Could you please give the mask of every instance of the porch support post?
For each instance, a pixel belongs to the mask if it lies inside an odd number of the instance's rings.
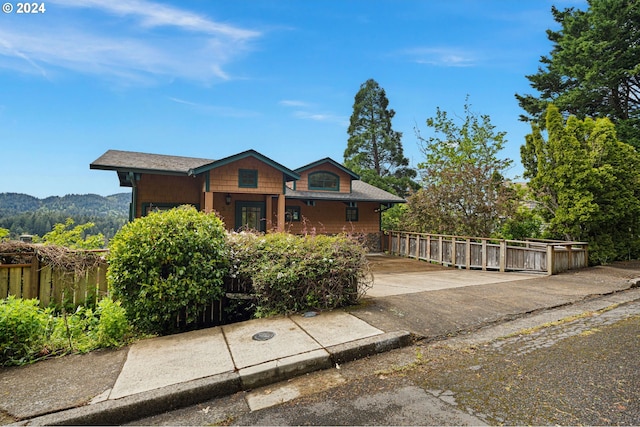
[[[204,211],[205,213],[209,213],[213,212],[214,208],[213,199],[213,192],[205,192],[204,195]]]
[[[277,226],[276,228],[278,232],[281,232],[285,230],[285,195],[283,194],[279,194],[278,196],[277,215]]]
[[[274,198],[269,195],[268,194],[265,198],[266,214],[265,212],[266,220],[266,231],[269,232],[273,229],[273,199]]]

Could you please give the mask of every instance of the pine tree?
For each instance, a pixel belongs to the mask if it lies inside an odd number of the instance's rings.
[[[547,30],[547,37],[554,44],[550,55],[541,57],[537,74],[525,76],[539,95],[516,95],[520,105],[528,114],[520,116],[523,121],[535,121],[544,128],[547,103],[552,102],[564,116],[575,115],[578,119],[606,117],[615,123],[619,139],[640,149],[640,2],[625,0],[588,0],[588,10],[566,9],[562,11],[552,6],[551,10],[555,21],[562,26],[558,31]]]
[[[404,156],[401,139],[402,133],[393,130],[391,121],[395,114],[394,110],[388,108],[389,101],[383,88],[372,78],[361,85],[359,90],[356,94],[348,131],[349,137],[347,147],[344,153],[344,165],[360,175],[362,180],[403,197],[407,194],[408,189],[417,187],[413,180],[417,172],[409,167],[409,160]]]
[[[529,185],[538,203],[540,214],[546,222],[546,237],[589,242],[589,258],[591,262],[604,263],[619,259],[640,256],[640,174],[640,155],[629,145],[618,140],[615,128],[609,119],[578,119],[574,116],[564,119],[557,107],[550,105],[546,115],[547,140],[538,125],[534,124],[521,151],[526,177],[530,179]]]

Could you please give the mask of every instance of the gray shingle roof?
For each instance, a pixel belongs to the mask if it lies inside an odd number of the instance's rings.
[[[353,201],[387,203],[403,203],[407,200],[374,186],[359,180],[352,180],[352,193],[345,193],[330,191],[299,191],[286,188],[286,197],[291,199],[314,200],[320,200],[341,201],[348,202]]]
[[[212,163],[214,160],[210,159],[196,158],[125,151],[113,150],[109,150],[89,165],[91,169],[110,170],[124,170],[136,172],[149,172],[153,171],[162,172],[168,172],[178,174],[188,174],[190,170]]]
[[[89,165],[92,169],[117,171],[122,186],[132,186],[126,174],[130,172],[139,173],[157,173],[183,175],[188,175],[199,169],[218,162],[224,163],[225,159],[217,160],[208,159],[115,150],[109,150]],[[286,187],[286,197],[293,199],[314,200],[351,201],[387,203],[400,203],[407,202],[402,198],[359,180],[352,180],[352,193],[344,193],[329,191],[297,191]],[[296,172],[290,171],[277,163],[270,161],[276,166],[286,170],[293,179],[299,178]],[[241,154],[254,153],[252,149]],[[238,155],[229,157],[233,160]],[[258,152],[254,154],[262,156]]]

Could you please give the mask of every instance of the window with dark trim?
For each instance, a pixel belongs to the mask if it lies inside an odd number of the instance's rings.
[[[357,222],[358,220],[358,208],[356,207],[347,207],[346,210],[346,221],[349,222]]]
[[[252,169],[239,169],[238,180],[238,186],[242,188],[258,188],[258,170]]]
[[[287,206],[285,210],[285,220],[288,222],[299,222],[301,219],[301,210],[299,206]]]
[[[339,176],[333,173],[325,171],[320,171],[309,174],[308,181],[308,186],[309,190],[339,191],[340,185],[340,180]]]

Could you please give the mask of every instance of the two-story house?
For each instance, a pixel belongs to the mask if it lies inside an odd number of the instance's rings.
[[[228,230],[248,228],[264,232],[274,230],[295,233],[315,232],[319,234],[332,234],[350,232],[367,235],[373,247],[378,246],[380,238],[381,212],[394,204],[406,202],[402,198],[361,181],[358,175],[331,159],[326,158],[292,170],[253,150],[243,152],[218,160],[110,150],[90,164],[91,169],[116,171],[121,186],[132,188],[130,219],[143,216],[153,210],[166,209],[185,204],[192,205],[205,212],[215,212],[222,218]]]

